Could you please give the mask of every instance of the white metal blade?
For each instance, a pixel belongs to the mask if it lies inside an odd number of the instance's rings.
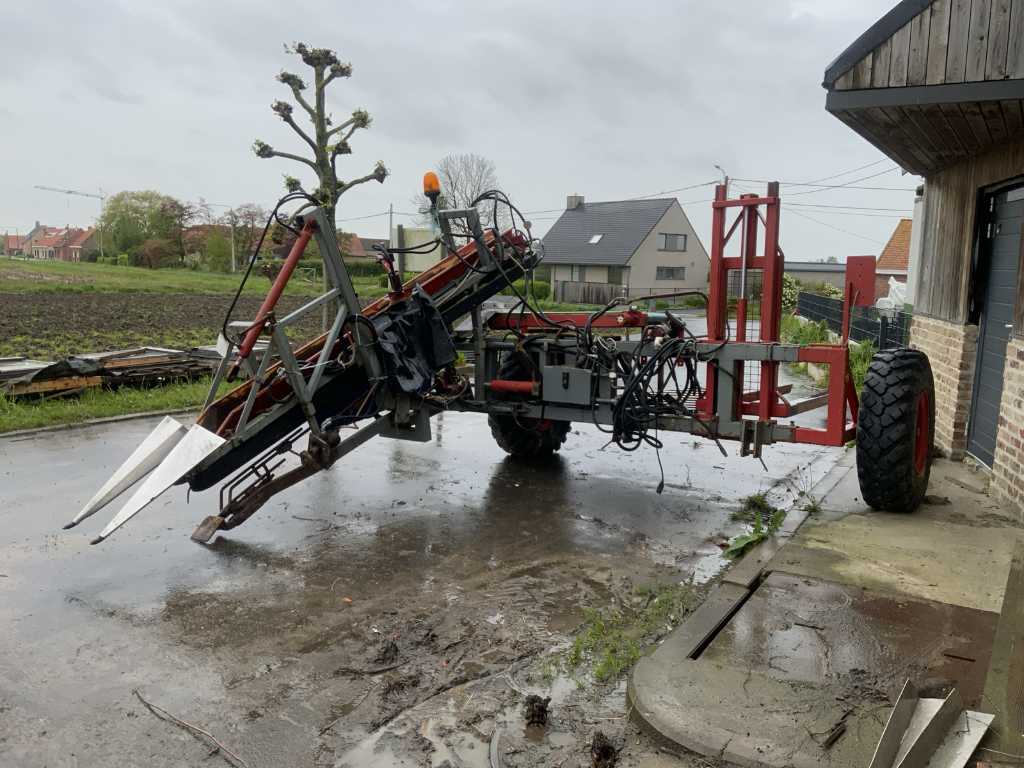
[[[82,509],[64,528],[69,529],[96,512],[112,501],[151,471],[167,456],[187,432],[187,428],[172,417],[166,416],[86,504]]]
[[[138,488],[120,511],[91,543],[96,544],[102,541],[178,481],[191,469],[223,444],[225,440],[201,426],[193,425],[187,433],[161,463]]]

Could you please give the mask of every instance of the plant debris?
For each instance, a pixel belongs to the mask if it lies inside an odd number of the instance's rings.
[[[545,726],[548,722],[550,697],[542,697],[536,694],[532,694],[526,697],[524,704],[524,715],[527,725]]]
[[[595,731],[590,748],[592,768],[610,768],[616,764],[618,752],[611,740],[600,731]]]

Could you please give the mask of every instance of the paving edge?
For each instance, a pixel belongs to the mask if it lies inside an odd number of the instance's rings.
[[[710,592],[698,608],[679,626],[663,639],[654,652],[666,651],[666,645],[670,643],[677,647],[671,658],[672,663],[683,663],[696,658],[760,585],[768,565],[807,519],[809,513],[801,506],[794,515],[789,513],[780,533],[759,543],[737,563],[727,569],[721,580]],[[635,720],[651,735],[662,742],[717,758],[724,750],[724,745],[698,742],[685,744],[668,734],[668,730],[645,710],[635,688],[635,667],[628,677],[627,696]],[[813,498],[822,500],[835,489],[848,473],[855,470],[855,452],[847,448],[835,465],[814,485],[809,494]],[[648,656],[639,662],[638,666],[648,660]]]
[[[38,434],[93,426],[167,415],[177,415],[191,413],[196,413],[199,409],[194,407],[175,409],[150,411],[106,417],[70,423],[52,425],[0,433],[0,440],[30,436]]]

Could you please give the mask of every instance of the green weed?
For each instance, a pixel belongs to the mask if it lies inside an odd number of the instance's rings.
[[[732,539],[723,554],[729,558],[738,558],[755,545],[773,535],[778,531],[786,517],[786,511],[771,505],[763,493],[758,493],[747,497],[743,502],[739,510],[733,514],[733,519],[749,521],[752,526],[751,530]]]
[[[675,627],[695,606],[695,595],[691,584],[686,583],[673,585],[650,585],[637,588],[628,604],[620,608],[589,609],[585,611],[584,627],[574,640],[564,660],[571,671],[583,666],[588,667],[595,680],[602,682],[617,679],[636,663],[643,653],[643,649]]]

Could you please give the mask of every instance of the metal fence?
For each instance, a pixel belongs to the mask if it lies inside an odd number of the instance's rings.
[[[854,307],[851,316],[850,338],[855,341],[871,342],[878,350],[906,347],[909,342],[909,336],[912,314],[891,310],[879,310],[874,307]],[[842,333],[843,305],[842,300],[804,292],[799,292],[798,297],[796,314],[810,320],[826,322],[829,328],[836,333]]]
[[[626,294],[626,286],[601,283],[590,283],[571,281],[563,281],[555,280],[553,284],[553,299],[557,302],[600,305],[605,304],[615,298]]]

